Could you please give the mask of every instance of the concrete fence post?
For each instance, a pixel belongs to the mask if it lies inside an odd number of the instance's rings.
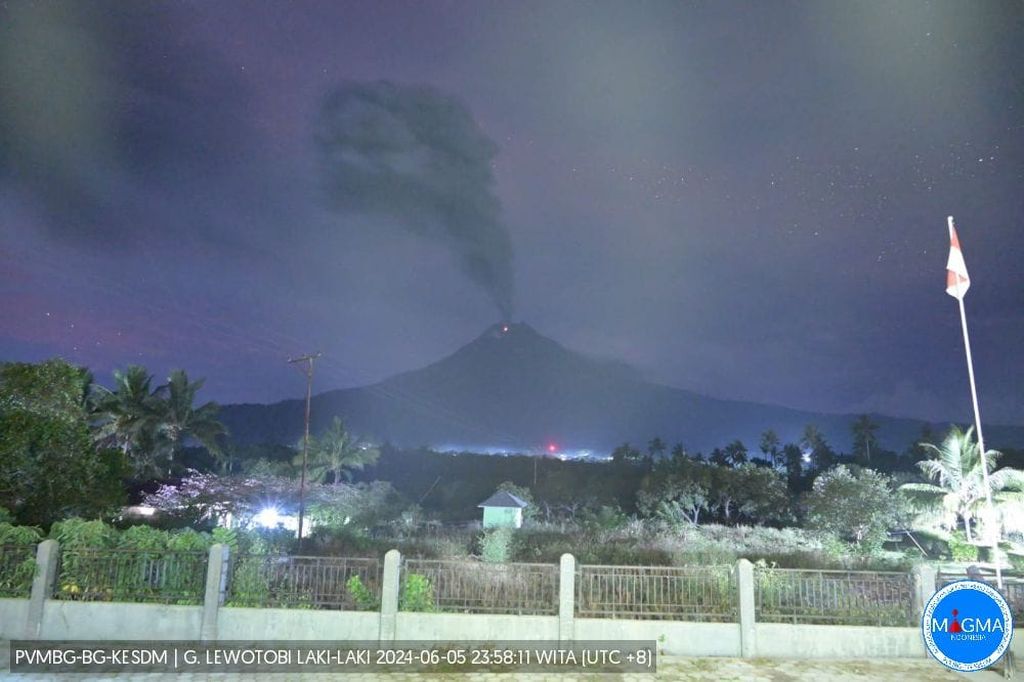
[[[744,658],[750,658],[756,656],[756,627],[754,577],[753,565],[747,559],[740,559],[737,563],[737,575],[740,639],[740,655]]]
[[[575,610],[575,592],[576,560],[572,554],[566,553],[560,557],[559,588],[559,642],[571,641],[575,639],[575,628],[574,624]]]
[[[200,632],[200,641],[216,641],[218,637],[218,623],[219,611],[224,602],[227,583],[229,560],[229,546],[217,543],[209,548],[205,587],[203,609]]]
[[[918,564],[913,569],[913,579],[915,591],[914,606],[915,613],[919,618],[923,617],[924,610],[936,590],[937,571],[935,566],[930,564]]]
[[[57,578],[57,568],[59,557],[59,545],[56,540],[48,539],[38,544],[36,552],[36,570],[31,587],[30,598],[25,627],[25,639],[37,639],[41,637],[45,605],[46,601],[52,596]]]
[[[384,561],[380,612],[379,639],[381,643],[395,641],[397,632],[397,615],[399,598],[401,555],[398,550],[392,549],[385,554]]]

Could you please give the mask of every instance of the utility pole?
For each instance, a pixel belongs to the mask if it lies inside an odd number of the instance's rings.
[[[302,467],[300,483],[298,529],[298,545],[300,555],[302,549],[305,506],[305,489],[306,485],[310,420],[311,392],[314,364],[315,360],[321,357],[322,353],[318,352],[314,354],[309,354],[287,360],[291,364],[305,363],[305,367],[301,368],[307,379],[307,388],[305,408],[305,429],[304,434]]]

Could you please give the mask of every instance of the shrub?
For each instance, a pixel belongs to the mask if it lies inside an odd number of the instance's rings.
[[[357,609],[363,611],[372,611],[379,608],[379,602],[377,599],[363,583],[361,579],[358,575],[352,575],[346,583],[346,591],[352,599],[355,604]]]
[[[27,554],[18,561],[16,556],[14,561],[3,561],[0,566],[4,570],[0,570],[0,597],[24,598],[29,596],[33,579],[35,575],[37,566],[34,556]],[[2,555],[5,550],[0,547],[0,559],[4,559]]]
[[[297,543],[294,532],[281,527],[271,529],[261,528],[236,531],[239,553],[260,554],[288,554],[295,548]]]
[[[435,612],[435,599],[432,585],[427,577],[419,574],[409,574],[406,578],[400,597],[400,609],[405,611],[422,612]]]
[[[546,563],[557,563],[561,555],[565,553],[577,554],[581,544],[573,534],[552,530],[530,529],[523,528],[513,536],[512,555],[514,561]]]
[[[480,549],[483,560],[489,563],[507,563],[511,557],[512,530],[508,528],[495,528],[484,532],[480,538]]]
[[[629,519],[618,507],[604,505],[594,510],[588,510],[582,514],[581,520],[581,524],[585,530],[592,531],[599,531],[601,530],[612,531],[622,528],[628,523]]]
[[[233,570],[230,577],[231,581],[231,598],[226,602],[226,606],[239,607],[261,607],[266,606],[270,596],[270,585],[264,566],[265,559],[261,556],[250,556],[233,561]]]
[[[146,550],[159,551],[166,549],[168,536],[166,532],[145,525],[136,525],[122,531],[117,539],[117,547],[124,549]]]
[[[210,535],[186,528],[169,534],[166,541],[168,550],[178,552],[196,552],[207,551],[213,543],[213,541]]]
[[[24,598],[28,596],[37,566],[32,547],[42,539],[42,533],[38,528],[27,526],[16,526],[0,520],[0,597]],[[4,545],[17,547],[17,549],[5,549]]]
[[[966,541],[964,533],[956,532],[951,535],[948,543],[951,555],[953,560],[959,562],[972,562],[978,560],[978,547]]]
[[[53,524],[50,531],[50,537],[57,540],[60,544],[63,551],[81,549],[100,549],[113,547],[117,541],[117,531],[99,520],[89,521],[74,517]]]
[[[806,497],[808,527],[843,537],[849,537],[860,550],[868,554],[880,551],[888,530],[899,521],[901,509],[901,498],[894,494],[891,480],[886,476],[869,469],[864,469],[854,472],[843,465],[839,465],[817,476],[813,484],[812,491]]]
[[[215,527],[211,532],[212,542],[228,546],[230,555],[234,555],[238,552],[240,543],[238,533],[235,529],[220,527]]]
[[[364,556],[382,553],[391,547],[385,547],[386,543],[382,543],[351,527],[328,527],[315,525],[310,540],[306,546],[320,555],[335,556]]]
[[[1024,555],[1018,552],[1010,551],[1006,553],[1006,555],[1009,562],[1014,571],[1019,573],[1024,572]]]
[[[42,540],[42,533],[40,529],[32,526],[21,526],[13,525],[7,522],[0,521],[0,546],[5,545],[14,545],[23,546],[36,544]]]

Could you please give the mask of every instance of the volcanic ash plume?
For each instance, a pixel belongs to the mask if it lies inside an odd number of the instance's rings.
[[[389,216],[413,233],[441,242],[450,250],[464,272],[490,295],[505,320],[511,317],[513,285],[511,240],[500,217],[501,205],[494,193],[491,163],[498,148],[480,129],[465,106],[454,98],[427,87],[405,87],[385,82],[345,84],[327,96],[320,112],[315,139],[329,200],[337,210]]]

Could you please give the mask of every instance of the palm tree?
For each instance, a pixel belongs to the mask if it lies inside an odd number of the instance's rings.
[[[872,447],[877,450],[877,438],[875,434],[879,427],[877,423],[873,422],[869,416],[865,414],[860,416],[852,423],[851,428],[853,439],[854,455],[858,462],[866,465],[870,463]]]
[[[831,467],[835,459],[835,454],[827,442],[823,433],[813,424],[806,424],[799,444],[803,448],[804,452],[809,454],[812,463],[817,470],[823,471]]]
[[[656,460],[660,459],[666,450],[667,446],[660,437],[655,437],[648,442],[648,451],[651,460]]]
[[[119,449],[138,471],[145,470],[151,463],[159,419],[160,398],[150,389],[152,377],[142,366],[132,365],[124,371],[114,370],[114,390],[97,385],[92,392],[92,411],[99,421],[94,431],[94,440],[98,445]]]
[[[917,463],[922,472],[933,483],[910,483],[899,487],[920,507],[927,511],[938,512],[944,517],[943,524],[949,528],[954,527],[958,519],[963,519],[967,541],[973,542],[971,522],[980,506],[985,502],[984,476],[977,442],[973,437],[973,426],[965,432],[953,425],[940,446],[929,443],[920,444],[932,457]],[[994,470],[1001,452],[990,450],[985,453],[989,483],[994,503],[1020,502],[1022,498],[1020,490],[1024,488],[1024,471],[1008,468]]]
[[[375,464],[380,454],[379,449],[348,432],[340,418],[334,417],[330,427],[318,437],[310,437],[307,463],[310,480],[319,480],[326,483],[329,478],[336,485],[349,478],[352,470],[362,470],[365,466]],[[301,453],[295,458],[301,467]]]
[[[216,418],[220,407],[214,402],[208,402],[198,407],[194,407],[196,393],[205,384],[203,379],[190,383],[185,370],[173,370],[170,375],[167,383],[156,391],[162,399],[158,413],[158,432],[165,441],[169,475],[176,454],[184,442],[191,438],[202,444],[215,456],[219,456],[221,452],[218,438],[227,435],[227,428]]]
[[[776,467],[780,465],[781,446],[781,442],[779,437],[773,429],[769,429],[762,433],[759,446],[766,459],[771,462],[772,466]]]

